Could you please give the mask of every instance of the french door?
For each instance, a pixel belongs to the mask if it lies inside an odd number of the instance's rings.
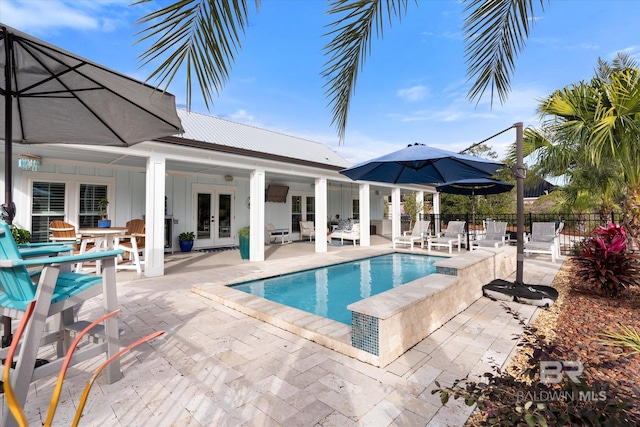
[[[194,184],[192,197],[193,203],[193,223],[196,229],[196,238],[193,246],[201,248],[219,246],[231,246],[235,244],[233,230],[235,229],[234,220],[234,207],[235,193],[233,189],[229,189],[222,187],[199,184]]]

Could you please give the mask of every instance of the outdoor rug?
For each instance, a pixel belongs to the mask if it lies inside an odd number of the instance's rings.
[[[237,246],[230,246],[228,247],[207,248],[205,248],[197,249],[198,252],[209,253],[214,253],[227,251],[232,250],[237,250],[240,248]]]

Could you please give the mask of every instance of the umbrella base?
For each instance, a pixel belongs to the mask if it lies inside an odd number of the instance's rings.
[[[543,307],[549,307],[554,303],[558,296],[558,291],[554,288],[550,286],[540,285],[529,285],[512,282],[500,279],[496,279],[488,284],[483,286],[483,295],[496,300],[507,301],[513,301],[521,303]]]

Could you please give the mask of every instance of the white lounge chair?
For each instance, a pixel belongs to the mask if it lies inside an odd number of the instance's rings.
[[[531,253],[551,254],[552,262],[556,262],[556,257],[559,251],[559,241],[555,227],[555,222],[534,222],[532,225],[532,229],[531,234],[528,239],[524,244],[524,252],[527,257]]]
[[[507,239],[506,232],[507,222],[487,221],[485,224],[486,233],[484,239],[471,241],[471,251],[480,247],[492,247],[497,248],[506,244]]]
[[[462,245],[465,243],[464,238],[464,233],[465,221],[449,221],[449,222],[443,236],[428,238],[427,242],[428,246],[428,251],[430,252],[432,247],[448,247],[450,255],[452,252],[453,245],[457,246],[459,252]]]
[[[419,242],[423,245],[424,240],[428,235],[429,231],[430,221],[426,220],[420,220],[415,223],[411,234],[405,234],[397,237],[393,239],[393,249],[396,249],[396,244],[409,245],[412,251],[415,243]]]

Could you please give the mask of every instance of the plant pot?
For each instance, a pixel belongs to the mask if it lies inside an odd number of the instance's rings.
[[[248,236],[239,236],[239,244],[241,259],[249,260],[250,256],[250,237]]]
[[[179,241],[181,251],[184,252],[190,252],[192,249],[194,242],[195,241],[192,240],[188,241]]]
[[[111,220],[98,220],[98,228],[110,228],[111,226]]]

